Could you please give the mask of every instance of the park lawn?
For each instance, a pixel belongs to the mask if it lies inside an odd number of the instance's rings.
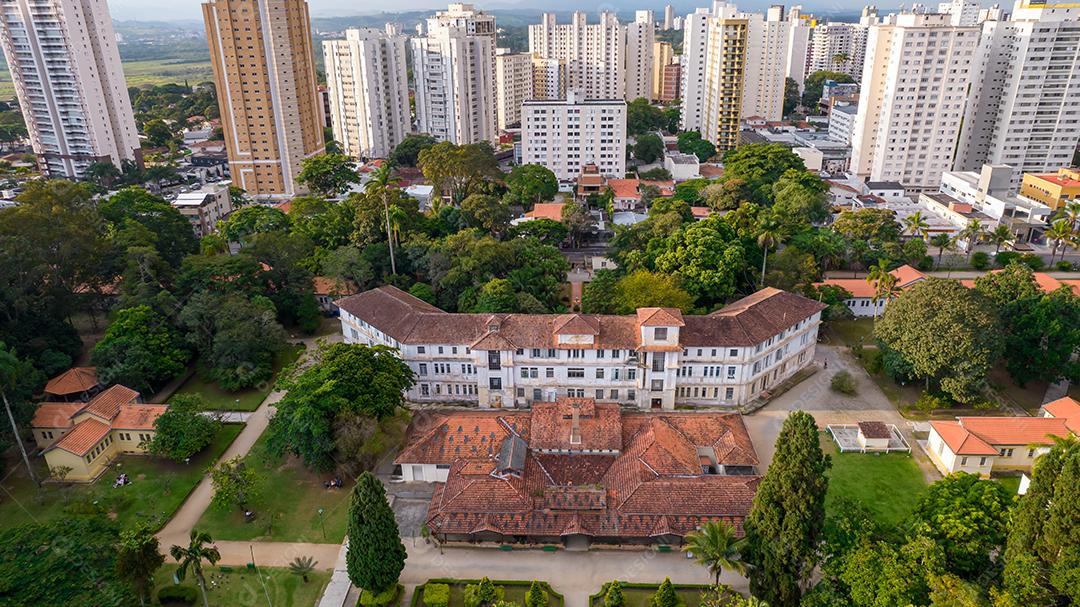
[[[32,522],[46,522],[64,516],[67,506],[82,510],[100,508],[126,528],[140,521],[146,522],[155,530],[163,526],[204,476],[206,469],[216,461],[242,430],[243,424],[225,424],[210,445],[185,464],[151,456],[123,455],[95,483],[64,486],[48,485],[39,491],[27,478],[20,462],[12,475],[3,482],[0,497],[0,528],[5,529]],[[113,488],[113,482],[120,471],[125,472],[133,482],[125,487]]]
[[[861,318],[857,319],[828,321],[825,324],[827,337],[831,340],[835,339],[847,346],[852,347],[860,344],[869,345],[873,343],[874,318]]]
[[[208,587],[208,602],[213,607],[262,606],[267,604],[267,593],[273,607],[315,607],[331,576],[330,571],[323,569],[324,563],[318,563],[315,570],[308,575],[308,583],[285,568],[261,567],[256,571],[238,567],[231,568],[203,565]],[[173,564],[167,564],[160,568],[155,576],[155,600],[153,604],[157,606],[156,591],[166,586],[174,585],[172,577],[177,567]],[[189,573],[183,584],[197,587],[197,583]],[[201,595],[196,605],[203,605]]]
[[[927,486],[922,470],[911,455],[902,453],[880,454],[840,453],[830,436],[822,433],[822,447],[824,452],[831,455],[832,467],[829,473],[829,485],[826,497],[826,510],[832,509],[839,498],[846,497],[859,500],[882,527],[889,528],[901,523],[910,513],[919,497]]]
[[[621,581],[621,589],[624,599],[624,607],[651,607],[653,598],[660,584],[641,587],[630,586]],[[682,605],[686,607],[700,607],[703,592],[707,590],[708,586],[684,585],[674,584],[675,590]],[[591,597],[591,607],[603,607],[603,592]]]
[[[278,355],[274,365],[274,378],[253,388],[234,392],[224,390],[214,382],[204,377],[201,372],[196,372],[176,390],[173,395],[192,394],[202,395],[210,410],[233,411],[244,411],[248,412],[256,410],[273,388],[274,380],[279,372],[285,367],[296,361],[304,349],[304,345],[296,345],[290,344]]]
[[[992,480],[996,481],[1007,489],[1011,495],[1017,495],[1019,489],[1021,478],[1020,476],[1000,476],[996,477],[992,477]]]

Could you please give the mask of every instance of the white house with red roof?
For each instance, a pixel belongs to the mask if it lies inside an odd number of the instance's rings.
[[[827,285],[841,287],[851,293],[852,297],[845,300],[847,306],[856,317],[872,317],[880,316],[884,311],[888,303],[888,298],[882,298],[875,301],[875,285],[865,278],[829,278],[814,285],[819,287]],[[905,264],[889,272],[896,280],[896,287],[900,292],[927,278],[925,274],[909,265]]]
[[[926,449],[935,465],[945,474],[962,471],[987,476],[994,470],[1030,470],[1035,459],[1047,451],[1054,439],[1076,435],[1080,429],[1080,403],[1070,397],[1064,397],[1043,406],[1040,417],[959,417],[954,421],[932,421]]]

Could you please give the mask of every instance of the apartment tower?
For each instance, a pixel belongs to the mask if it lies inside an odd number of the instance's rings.
[[[613,13],[603,12],[598,23],[588,24],[585,12],[574,12],[570,24],[557,24],[555,14],[547,13],[541,17],[541,23],[529,26],[529,51],[542,59],[553,59],[565,62],[567,75],[567,89],[582,92],[587,99],[623,99],[625,95],[625,71],[626,31]]]
[[[355,158],[385,158],[411,129],[411,123],[406,70],[406,37],[402,35],[388,35],[385,30],[369,28],[346,29],[346,40],[323,41],[323,49],[331,122],[335,139],[340,145],[343,152]]]
[[[4,0],[0,26],[0,39],[32,145],[41,170],[50,177],[81,178],[87,166],[95,162],[110,162],[118,167],[125,161],[140,161],[140,144],[121,64],[112,23],[105,0]]]
[[[307,3],[303,0],[210,0],[202,5],[225,141],[233,183],[257,199],[290,198],[307,192],[297,180],[302,160],[325,151]]]
[[[416,92],[416,117],[419,131],[429,133],[439,140],[461,145],[495,140],[497,136],[496,31],[494,16],[475,10],[472,4],[450,4],[447,11],[441,11],[427,21],[427,36],[412,39],[413,67]]]
[[[658,41],[653,44],[652,65],[652,99],[656,100],[660,99],[664,84],[664,68],[675,62],[675,57],[671,43]]]
[[[1012,188],[1018,187],[1024,173],[1054,172],[1060,167],[1070,165],[1080,136],[1080,4],[1036,4],[1021,0],[1014,8],[1011,20],[991,19],[982,24],[982,39],[975,57],[971,93],[956,162],[957,170],[978,170],[983,164],[1008,165],[1013,168]]]
[[[784,18],[784,6],[772,5],[765,14],[755,13],[744,15],[748,23],[746,56],[742,106],[741,111],[743,116],[760,116],[771,121],[780,121],[783,116],[783,103],[788,55],[789,32],[792,23]]]
[[[626,25],[625,82],[625,100],[630,101],[640,98],[651,99],[654,87],[653,80],[653,55],[655,38],[653,12],[646,10],[640,10],[635,12],[635,21]]]
[[[587,100],[577,91],[569,90],[566,100],[529,100],[522,105],[522,164],[540,164],[550,169],[560,181],[569,181],[577,178],[586,164],[596,165],[600,174],[612,177],[623,177],[626,171],[625,162],[626,104],[622,99],[602,100]]]
[[[522,102],[533,97],[533,60],[531,55],[527,53],[512,53],[506,48],[497,49],[496,61],[497,105],[497,124],[499,131],[520,123],[521,107]]]
[[[737,146],[746,82],[751,17],[738,13],[736,6],[715,1],[711,14],[707,9],[700,9],[686,18],[684,30],[684,53],[682,57],[683,112],[682,125],[683,130],[696,130],[722,152]],[[782,62],[775,66],[782,74],[784,67]]]
[[[859,104],[853,125],[851,171],[868,180],[900,182],[910,192],[938,189],[943,172],[951,170],[980,37],[980,28],[973,26],[952,26],[949,14],[889,14],[880,24],[870,27]]]

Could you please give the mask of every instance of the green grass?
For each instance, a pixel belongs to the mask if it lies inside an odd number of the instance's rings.
[[[861,344],[868,345],[873,343],[872,335],[874,326],[874,318],[862,318],[860,319],[828,321],[826,325],[826,333],[831,342],[834,339],[849,347]]]
[[[620,580],[621,588],[624,599],[624,607],[651,607],[653,597],[660,585],[628,585]],[[702,600],[702,593],[709,587],[703,586],[674,584],[676,594],[685,607],[700,607]],[[592,607],[603,607],[603,591],[589,598]]]
[[[39,490],[28,480],[20,462],[11,476],[3,482],[0,497],[0,528],[4,529],[31,522],[45,522],[65,515],[65,509],[69,507],[82,510],[99,508],[127,528],[137,521],[146,521],[155,529],[160,528],[177,509],[202,478],[207,467],[217,459],[242,430],[243,424],[226,424],[208,447],[194,457],[188,465],[150,456],[122,456],[94,483],[65,486],[47,485]],[[126,473],[133,483],[116,489],[112,486],[119,471]],[[39,474],[44,475],[44,470],[38,470]]]
[[[531,580],[514,580],[510,581],[493,579],[493,583],[497,586],[502,586],[504,590],[504,600],[520,606],[525,604],[524,599],[531,585]],[[450,591],[449,607],[461,607],[464,603],[464,593],[466,585],[478,583],[478,580],[452,580],[438,578],[427,581],[427,583],[448,583]],[[565,598],[544,581],[545,589],[549,594],[549,607],[563,607]],[[412,606],[417,607],[422,606],[423,585],[419,585],[413,593]],[[698,607],[695,605],[687,607]]]
[[[206,81],[212,81],[213,77],[211,64],[207,61],[144,60],[124,62],[122,65],[128,87],[138,87],[174,83],[181,84],[187,81],[192,85]],[[15,90],[8,68],[0,69],[0,99],[8,99],[15,97]]]
[[[909,514],[918,498],[927,486],[923,473],[911,455],[899,453],[883,454],[840,453],[830,436],[822,434],[822,449],[832,457],[832,468],[829,474],[829,486],[826,498],[826,510],[832,508],[839,497],[857,498],[867,508],[878,523],[885,528],[896,526]]]
[[[308,575],[309,581],[305,583],[286,568],[259,568],[257,572],[235,567],[232,572],[222,572],[219,567],[206,567],[204,570],[208,587],[208,602],[213,607],[263,606],[268,604],[267,593],[273,607],[313,607],[319,599],[331,576],[330,571],[322,569],[333,564],[317,563],[319,568]],[[155,575],[156,588],[154,605],[156,605],[156,590],[173,584],[172,577],[177,567],[172,564],[166,564]],[[197,587],[197,582],[188,575],[183,584]],[[201,596],[196,604],[202,606]]]
[[[1021,478],[1020,476],[1001,476],[999,477],[993,477],[994,480],[1006,488],[1011,495],[1016,495],[1019,489]]]
[[[1048,385],[1045,381],[1032,381],[1021,387],[1013,380],[1004,364],[1000,363],[992,368],[987,379],[991,386],[1004,400],[1022,408],[1031,413],[1037,413],[1042,404]]]
[[[273,388],[273,380],[261,384],[251,389],[234,392],[224,390],[215,383],[203,376],[202,372],[196,372],[175,391],[174,395],[187,394],[196,394],[202,396],[211,410],[240,411],[255,411]],[[279,354],[274,366],[275,377],[282,368],[293,363],[305,349],[302,345],[290,345]]]

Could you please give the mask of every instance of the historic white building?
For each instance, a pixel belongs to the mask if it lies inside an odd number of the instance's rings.
[[[524,102],[521,109],[522,142],[522,164],[538,164],[547,167],[562,181],[569,181],[577,178],[586,164],[595,164],[601,175],[621,177],[626,173],[626,104],[622,99],[596,100],[582,99],[580,93],[571,89],[564,100],[531,100]]]
[[[0,14],[0,39],[32,145],[41,169],[51,177],[81,178],[87,166],[95,162],[110,162],[120,168],[122,161],[137,161],[140,144],[108,7],[104,0],[4,0]]]
[[[382,30],[371,28],[352,28],[346,31],[346,40],[323,41],[323,49],[331,122],[335,140],[340,143],[343,152],[357,158],[385,158],[411,129],[411,124],[406,69],[406,37],[402,35],[389,36]]]
[[[684,315],[675,308],[643,308],[628,316],[568,314],[449,314],[394,287],[385,286],[337,301],[345,343],[393,346],[415,374],[416,383],[406,397],[417,402],[471,403],[486,407],[521,407],[565,397],[584,397],[648,409],[674,409],[676,405],[741,405],[749,402],[812,362],[823,304],[794,294],[768,287],[708,315]]]

